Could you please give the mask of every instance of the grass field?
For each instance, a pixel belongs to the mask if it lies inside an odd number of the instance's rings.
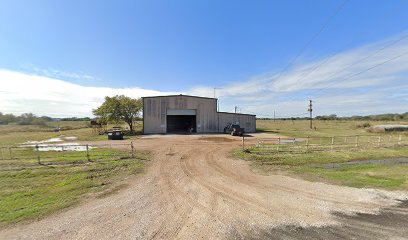
[[[273,120],[257,120],[257,129],[259,132],[263,132],[275,134],[279,134],[284,136],[297,137],[327,137],[338,136],[361,135],[374,135],[379,133],[372,133],[365,130],[362,126],[368,122],[371,126],[377,125],[388,124],[396,125],[394,124],[408,124],[408,122],[403,122],[391,121],[387,122],[383,121],[356,121],[334,120],[330,121],[316,120],[313,121],[313,127],[316,127],[316,130],[310,128],[310,122],[306,120],[278,120],[274,122]]]
[[[359,160],[378,160],[390,158],[408,158],[408,147],[400,147],[398,148],[391,148],[353,149],[341,151],[333,151],[294,153],[290,153],[286,152],[265,154],[261,155],[256,153],[255,149],[251,153],[243,152],[237,149],[234,153],[236,157],[251,161],[253,167],[258,170],[267,174],[279,171],[283,171],[300,176],[307,179],[317,181],[322,181],[355,187],[369,187],[389,189],[397,189],[408,190],[408,165],[386,164],[371,164],[345,165],[338,168],[327,168],[323,165],[330,163],[341,163]],[[280,136],[303,137],[309,136],[314,137],[348,136],[357,135],[376,135],[380,134],[384,136],[402,133],[371,133],[360,127],[368,121],[314,121],[317,130],[310,130],[308,121],[286,121],[258,120],[257,125],[259,132],[275,134]],[[407,122],[376,122],[369,122],[370,126],[382,124],[408,124]]]
[[[105,193],[116,186],[124,177],[141,172],[144,165],[144,160],[151,158],[148,152],[136,151],[133,159],[128,150],[111,149],[102,147],[89,150],[91,161],[87,161],[86,152],[59,152],[53,151],[41,152],[41,164],[37,163],[36,157],[38,153],[32,148],[19,148],[13,149],[16,158],[21,156],[29,159],[0,160],[0,227],[21,221],[37,218],[56,211],[74,204],[90,194],[97,196]],[[63,122],[65,130],[58,132],[53,131],[53,122],[48,126],[36,126],[0,125],[0,146],[18,146],[27,141],[40,141],[61,136],[77,136],[79,141],[107,140],[106,135],[99,135],[92,132],[85,122]]]
[[[94,131],[89,126],[89,122],[73,121],[71,122],[67,121],[65,122],[48,122],[46,126],[30,125],[0,125],[0,146],[12,146],[16,145],[21,144],[28,141],[39,141],[58,137],[62,135],[67,136],[73,136],[78,137],[78,141],[84,141],[107,140],[107,135],[100,135]],[[141,133],[142,125],[139,121],[136,125],[136,131]],[[55,132],[54,130],[58,126],[62,129],[66,129],[59,132]],[[126,136],[126,138],[137,138],[137,136]],[[126,128],[126,124],[120,124],[121,127]],[[109,125],[107,129],[111,128],[117,125]]]

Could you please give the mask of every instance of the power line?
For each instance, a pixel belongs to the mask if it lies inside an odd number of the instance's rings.
[[[384,46],[376,51],[374,53],[360,59],[352,63],[338,71],[333,74],[332,74],[327,78],[329,79],[333,77],[340,72],[341,72],[351,67],[360,62],[364,61],[369,58],[377,54],[387,48],[392,46],[401,41],[404,39],[408,38],[408,34],[404,35],[400,38],[388,45]],[[352,75],[352,77],[368,71],[378,66],[376,64],[375,66]],[[397,56],[398,57],[393,58],[381,63],[382,64],[378,64],[379,66],[384,64],[390,61],[400,57],[403,55],[405,55],[405,53],[402,54]],[[327,89],[327,87],[326,87],[322,89]],[[346,78],[345,80],[349,79],[350,78]]]
[[[323,88],[317,90],[317,91],[321,91],[329,88],[338,84],[339,83],[343,82],[361,74],[369,71],[373,69],[383,65],[394,60],[403,56],[407,54],[408,54],[408,52],[405,52],[392,58],[386,60],[380,63],[370,67],[361,71],[351,75],[346,78],[345,78],[340,81],[338,81]]]
[[[319,63],[308,72],[302,75],[296,82],[299,82],[304,79],[319,68],[331,60],[334,55],[339,53],[342,49],[339,49],[339,50],[332,53],[327,56],[324,61],[322,61]],[[348,42],[345,46],[349,46],[351,44],[355,41],[356,41],[357,37],[356,36]],[[387,18],[392,15],[388,12],[387,13],[387,14],[382,15],[380,18],[386,17]],[[401,0],[395,7],[395,8],[404,2],[405,1]],[[366,31],[362,32],[364,33],[368,32]],[[363,35],[365,34],[360,34],[360,36]],[[394,9],[394,8],[392,9],[393,11]]]
[[[336,9],[334,13],[329,17],[316,34],[314,34],[310,40],[305,44],[297,55],[281,70],[276,78],[279,78],[291,65],[297,61],[297,60],[303,53],[323,31],[327,28],[329,24],[332,20],[342,9],[348,1],[349,0],[344,0]]]

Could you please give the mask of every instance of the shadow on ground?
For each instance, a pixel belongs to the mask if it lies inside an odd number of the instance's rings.
[[[351,216],[340,214],[335,214],[340,224],[335,226],[321,227],[305,227],[307,228],[291,225],[268,230],[254,229],[248,231],[246,235],[241,235],[237,231],[231,230],[230,239],[360,239],[407,239],[408,235],[408,201],[403,201],[398,206],[382,209],[379,215],[371,214],[358,214]]]

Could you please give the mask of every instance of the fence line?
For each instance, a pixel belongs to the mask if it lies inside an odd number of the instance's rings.
[[[343,136],[321,137],[304,137],[300,138],[292,137],[272,137],[259,139],[256,145],[251,150],[251,152],[259,154],[265,154],[277,152],[300,152],[335,151],[341,151],[355,149],[362,149],[386,147],[400,147],[408,145],[408,139],[407,135],[361,135]]]
[[[136,150],[132,140],[130,143],[112,144],[99,144],[95,145],[83,144],[71,144],[73,145],[66,144],[62,145],[56,144],[40,144],[21,146],[0,146],[0,170],[3,168],[7,168],[12,165],[24,164],[28,165],[37,164],[46,164],[51,165],[65,163],[73,163],[90,162],[108,159],[112,159],[116,158],[120,159],[127,158],[134,158]],[[121,148],[113,148],[116,146]]]

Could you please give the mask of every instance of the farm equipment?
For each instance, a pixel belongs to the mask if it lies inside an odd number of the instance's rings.
[[[226,134],[230,134],[232,136],[242,136],[244,133],[244,128],[241,128],[239,124],[235,124],[229,123],[224,129],[224,133]]]

